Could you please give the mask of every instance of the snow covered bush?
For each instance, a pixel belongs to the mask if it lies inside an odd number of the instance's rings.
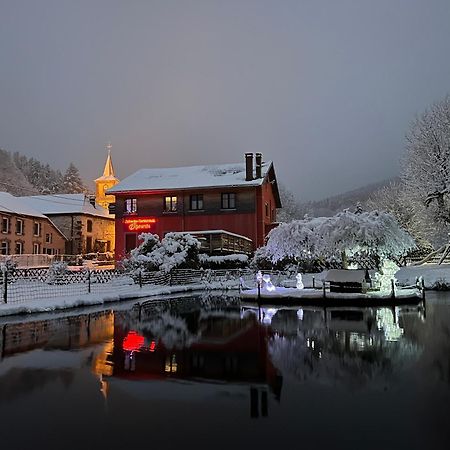
[[[301,220],[295,220],[288,223],[281,224],[269,233],[267,243],[263,252],[274,263],[282,260],[293,259],[299,261],[318,258],[324,258],[328,261],[340,261],[345,268],[347,264],[347,258],[358,255],[368,255],[383,259],[403,256],[409,251],[415,248],[415,243],[411,236],[401,228],[395,218],[388,213],[375,211],[355,213],[346,210],[332,217],[309,218]]]
[[[58,284],[61,280],[62,277],[66,274],[68,265],[64,262],[62,261],[58,261],[52,263],[49,268],[46,275],[46,282],[49,284]]]
[[[211,256],[204,254],[199,254],[199,261],[202,268],[207,269],[236,269],[243,268],[247,267],[249,259],[247,255],[241,254],[233,254],[222,256]]]
[[[187,233],[167,233],[165,237],[162,239],[160,248],[155,251],[160,254],[162,259],[160,266],[160,270],[168,272],[174,268],[189,268],[194,269],[198,268],[199,264],[198,256],[201,245],[200,241]]]
[[[132,271],[141,270],[154,271],[158,270],[168,272],[175,268],[198,268],[199,263],[198,254],[201,245],[199,241],[187,233],[180,233],[175,232],[169,233],[160,241],[157,235],[149,233],[143,233],[138,238],[143,241],[136,249],[132,250],[130,257],[124,260],[123,264],[125,268]]]
[[[0,272],[4,273],[13,271],[17,266],[17,263],[13,262],[10,258],[7,258],[7,259],[0,263]]]

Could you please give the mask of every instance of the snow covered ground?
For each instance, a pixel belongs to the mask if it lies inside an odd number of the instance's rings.
[[[438,289],[446,290],[450,289],[450,264],[443,264],[439,265],[435,264],[425,264],[420,266],[411,266],[403,267],[395,274],[398,284],[403,286],[407,286],[415,284],[416,279],[420,277],[423,278],[426,289],[431,289],[440,290]]]
[[[205,284],[188,284],[190,285],[167,286],[143,286],[141,289],[138,285],[129,286],[125,286],[121,289],[118,289],[116,293],[90,294],[82,294],[44,299],[39,299],[24,301],[20,303],[4,304],[0,304],[0,316],[46,312],[85,306],[98,305],[106,303],[164,295],[205,290]]]

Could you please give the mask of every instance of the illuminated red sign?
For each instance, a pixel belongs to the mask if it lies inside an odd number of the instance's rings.
[[[140,349],[144,344],[144,337],[138,334],[137,332],[133,331],[129,331],[123,342],[123,350],[128,351],[135,351]]]
[[[139,218],[124,218],[123,222],[127,231],[147,231],[151,230],[153,225],[157,222],[155,218],[147,217],[141,217]]]

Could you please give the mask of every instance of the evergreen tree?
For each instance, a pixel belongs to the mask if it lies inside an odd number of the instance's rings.
[[[63,179],[62,186],[64,193],[81,193],[86,192],[86,188],[83,183],[80,176],[78,168],[71,162],[65,173]]]

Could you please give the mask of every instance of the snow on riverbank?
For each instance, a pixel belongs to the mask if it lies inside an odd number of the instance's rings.
[[[86,306],[97,305],[113,302],[164,295],[205,290],[205,284],[188,284],[190,285],[166,286],[144,286],[140,289],[139,286],[129,286],[125,289],[120,290],[114,294],[109,293],[101,294],[83,294],[45,299],[26,300],[20,303],[0,304],[0,316],[46,312]]]
[[[442,290],[446,290],[450,289],[450,264],[443,264],[439,265],[435,264],[425,264],[420,266],[411,266],[403,267],[395,274],[398,284],[403,286],[414,285],[417,278],[423,278],[426,289]]]

